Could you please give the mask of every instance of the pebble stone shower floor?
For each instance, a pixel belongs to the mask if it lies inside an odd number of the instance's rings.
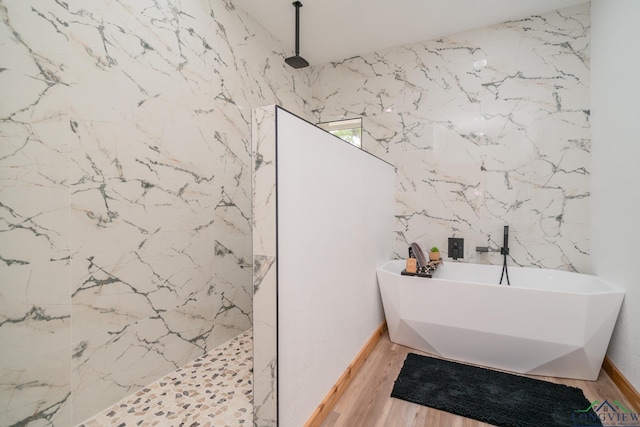
[[[128,427],[132,426],[141,427],[153,426],[166,427],[220,427],[249,426],[253,425],[252,352],[252,331],[249,330],[150,385],[127,397],[93,417],[78,425],[78,427],[98,427],[107,426]]]

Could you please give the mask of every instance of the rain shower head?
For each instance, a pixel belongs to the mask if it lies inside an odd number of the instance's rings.
[[[305,59],[298,55],[290,57],[289,57],[285,59],[285,62],[292,67],[297,69],[299,68],[303,68],[309,66],[309,64]]]
[[[302,68],[309,66],[309,63],[303,58],[299,54],[299,11],[302,4],[299,0],[292,3],[296,9],[295,18],[295,56],[289,57],[285,59],[285,62],[292,67],[297,69]]]

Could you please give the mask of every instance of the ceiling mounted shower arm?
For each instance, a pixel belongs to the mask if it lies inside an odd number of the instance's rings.
[[[299,51],[300,23],[299,25],[300,17],[300,7],[302,7],[302,3],[300,1],[296,1],[292,3],[296,10],[295,15],[295,56],[290,57],[285,59],[285,62],[289,65],[294,68],[303,68],[309,66],[309,63],[303,58],[299,55]]]
[[[299,40],[300,24],[299,26],[300,18],[300,8],[302,7],[302,3],[299,1],[294,1],[293,4],[296,10],[295,13],[295,56],[299,56]]]

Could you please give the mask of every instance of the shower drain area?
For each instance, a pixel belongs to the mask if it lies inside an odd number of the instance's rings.
[[[190,363],[174,371],[163,378],[131,395],[82,423],[78,427],[116,426],[120,427],[133,426],[196,426],[200,427],[227,426],[251,426],[253,422],[253,399],[252,370],[253,366],[252,349],[252,330],[249,330]]]

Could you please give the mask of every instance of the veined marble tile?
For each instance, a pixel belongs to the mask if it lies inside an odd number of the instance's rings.
[[[68,190],[64,188],[41,187],[34,185],[19,185],[0,188],[0,196],[2,203],[0,210],[0,261],[3,266],[22,265],[36,263],[44,263],[68,258]]]
[[[85,340],[74,342],[72,364],[72,386],[74,409],[74,423],[79,422],[100,411],[111,402],[114,402],[154,381],[159,377],[185,363],[198,349],[202,352],[196,334],[184,334],[184,323],[172,318],[173,313],[170,312],[127,325],[120,330],[95,336]]]
[[[276,269],[277,257],[276,234],[277,230],[276,189],[276,106],[269,106],[254,109],[252,123],[252,198],[253,204],[252,217],[253,263],[253,312],[254,318],[253,327],[254,349],[254,426],[277,426],[277,284]]]
[[[447,247],[447,237],[465,237],[465,261],[499,263],[502,259],[494,254],[475,254],[474,246],[501,247],[502,225],[510,225],[511,247],[510,258],[515,264],[589,272],[588,211],[575,207],[589,198],[590,141],[589,60],[590,28],[589,5],[585,4],[446,37],[390,49],[314,68],[312,74],[314,103],[312,107],[319,122],[363,115],[363,148],[395,165],[397,169],[396,237],[395,252],[398,257],[405,257],[408,244],[419,239],[429,246]]]
[[[118,253],[72,258],[72,269],[77,285],[73,295],[73,336],[76,341],[109,331],[117,331],[128,324],[172,310],[203,306],[210,315],[206,318],[214,324],[219,322],[213,316],[216,312],[216,307],[224,307],[228,317],[234,313],[242,319],[235,332],[241,332],[250,326],[251,312],[251,295],[248,285],[241,285],[246,270],[250,270],[250,265],[236,255],[227,247],[216,241],[211,241],[202,248],[215,253],[216,259],[207,264],[199,265],[187,253],[191,248],[181,251],[156,251],[151,253],[142,250],[125,257]],[[139,277],[150,277],[149,281],[140,281]],[[198,309],[194,314],[201,313]]]
[[[163,282],[161,276],[155,283],[151,281],[139,282],[137,278],[150,274],[150,268],[133,255],[124,258],[118,253],[112,253],[110,257],[106,255],[74,257],[71,262],[72,278],[76,283],[72,296],[73,324],[73,337],[76,342],[107,332],[117,332],[127,325],[176,307],[178,299],[175,288],[164,282],[162,287],[157,285]]]
[[[29,265],[17,265],[0,269],[0,341],[3,349],[0,361],[0,371],[23,365],[29,361],[36,361],[44,354],[62,348],[68,349],[71,335],[70,331],[71,319],[68,277],[68,263],[63,261]]]
[[[39,24],[46,18],[51,19],[52,4],[31,4],[27,2],[4,2],[0,7],[0,55],[4,60],[0,77],[3,95],[0,105],[0,308],[0,338],[3,354],[0,364],[1,397],[0,425],[15,425],[30,422],[34,424],[67,425],[71,422],[69,360],[70,328],[68,211],[68,122],[64,105],[68,90],[63,74],[68,50],[65,35],[55,31],[56,22],[48,21],[46,27]]]
[[[44,425],[67,426],[72,425],[71,414],[72,410],[71,397],[71,387],[69,373],[71,362],[69,358],[70,348],[66,345],[56,350],[39,354],[37,357],[28,359],[10,366],[0,368],[0,425],[6,426],[21,425]]]
[[[277,312],[275,308],[277,303],[276,292],[276,276],[275,257],[262,256],[254,256],[254,278],[256,290],[254,297],[253,315],[254,319],[253,325],[254,337],[254,366],[253,370],[254,382],[254,425],[263,426],[277,426]]]
[[[276,151],[275,106],[254,109],[252,144],[252,199],[253,203],[252,222],[253,250],[254,254],[276,256],[276,239],[275,230],[276,212],[275,208],[276,204]]]
[[[24,123],[28,112],[16,112],[16,114],[2,120],[0,131],[0,264],[7,266],[46,262],[66,259],[69,255],[68,223],[69,205],[67,166],[68,168],[68,145],[62,129],[66,126],[64,113],[40,118],[32,123]],[[44,103],[41,98],[32,109],[39,112]],[[7,85],[22,85],[21,81],[8,81]]]

